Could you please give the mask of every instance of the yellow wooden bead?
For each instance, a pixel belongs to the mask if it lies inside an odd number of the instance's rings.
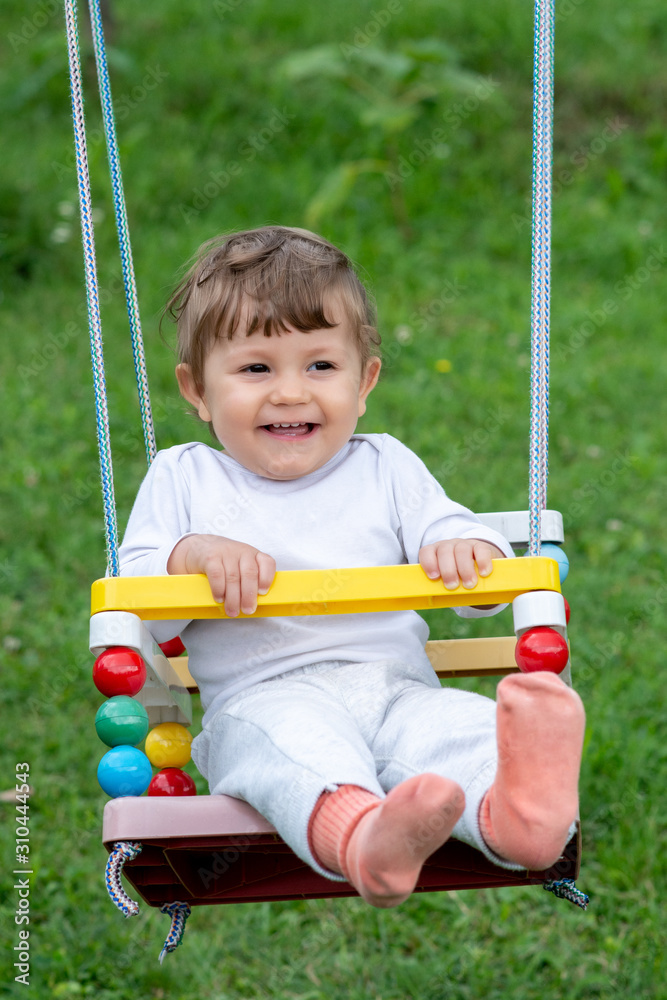
[[[145,754],[153,765],[158,768],[171,767],[182,767],[190,760],[192,737],[189,731],[182,725],[178,723],[169,722],[160,724],[153,728],[146,738],[145,747]]]

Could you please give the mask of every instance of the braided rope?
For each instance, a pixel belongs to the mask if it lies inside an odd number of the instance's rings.
[[[130,898],[123,888],[120,877],[125,863],[136,858],[142,849],[142,844],[135,842],[117,842],[107,861],[105,872],[105,882],[107,890],[112,901],[125,916],[131,916],[139,914],[139,904]]]
[[[161,912],[171,915],[171,927],[159,956],[159,961],[162,965],[165,955],[175,950],[181,944],[185,928],[185,923],[191,912],[191,908],[187,902],[175,901],[171,903],[165,904],[160,908]]]
[[[531,398],[529,488],[530,534],[528,555],[539,555],[541,542],[541,511],[547,507],[549,393],[549,334],[552,146],[553,118],[554,0],[535,0],[534,81],[533,134],[531,312]]]
[[[100,0],[89,0],[89,6],[99,87],[111,180],[114,206],[120,251],[123,278],[130,328],[133,355],[146,454],[149,466],[156,454],[156,447],[140,317],[135,276],[117,140],[100,5]]]
[[[584,910],[588,907],[589,901],[589,896],[576,887],[574,879],[570,878],[565,878],[558,880],[548,880],[543,883],[543,889],[551,892],[558,897],[566,899]]]
[[[85,128],[77,20],[75,0],[64,0],[72,103],[76,167],[79,195],[91,355],[93,371],[97,434],[102,488],[108,573],[111,577],[119,574],[118,554],[118,533],[109,430],[109,423],[98,285]]]

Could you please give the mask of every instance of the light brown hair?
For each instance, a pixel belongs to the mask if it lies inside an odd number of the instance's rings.
[[[197,387],[202,387],[205,360],[216,340],[222,337],[233,338],[242,322],[247,322],[246,336],[261,330],[266,337],[285,329],[288,325],[302,332],[335,327],[343,317],[332,314],[333,302],[341,307],[359,346],[363,371],[369,358],[378,354],[380,338],[377,332],[374,304],[345,254],[323,238],[306,230],[276,225],[213,238],[201,247],[192,265],[172,295],[164,311],[177,321],[179,361],[189,365]]]

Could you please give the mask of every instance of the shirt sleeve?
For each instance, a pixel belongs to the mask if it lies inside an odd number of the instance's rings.
[[[172,550],[180,539],[189,533],[189,490],[179,462],[170,450],[158,453],[151,465],[136,498],[119,552],[120,576],[154,576],[167,575],[167,563]],[[167,641],[180,634],[189,623],[190,619],[148,621],[144,623],[158,643]]]
[[[389,437],[386,450],[386,473],[391,483],[399,526],[399,535],[408,563],[419,562],[419,550],[426,545],[453,538],[479,539],[495,544],[509,559],[515,555],[506,537],[484,525],[472,511],[449,498],[445,491],[418,456],[396,439]],[[485,617],[496,613],[507,605],[503,605],[489,611],[467,607],[454,609],[462,617]]]
[[[141,485],[130,516],[119,554],[121,576],[150,576],[167,575],[167,565],[170,554],[179,540],[190,533],[190,517],[189,488],[177,458],[170,450],[158,453]]]

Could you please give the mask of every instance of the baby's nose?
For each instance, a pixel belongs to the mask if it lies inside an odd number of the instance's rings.
[[[301,378],[297,375],[290,376],[286,375],[278,380],[274,385],[272,389],[271,402],[285,404],[305,402],[310,398],[310,391],[306,380]]]

